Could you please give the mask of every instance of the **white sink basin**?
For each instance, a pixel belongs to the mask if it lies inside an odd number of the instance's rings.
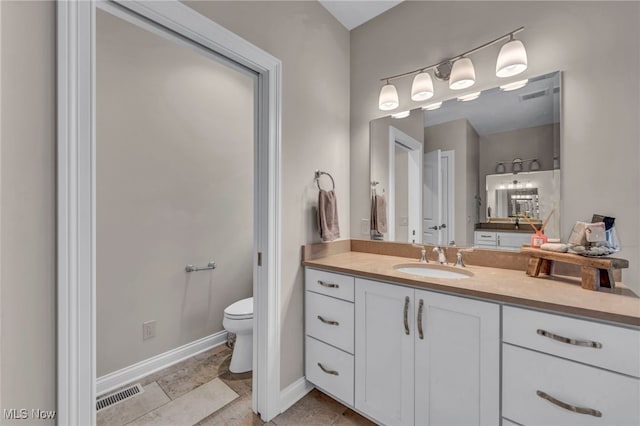
[[[411,264],[402,264],[394,266],[394,269],[400,272],[413,275],[430,278],[445,279],[465,279],[473,276],[473,273],[460,268],[449,267],[444,265],[434,264],[424,264],[415,263]]]

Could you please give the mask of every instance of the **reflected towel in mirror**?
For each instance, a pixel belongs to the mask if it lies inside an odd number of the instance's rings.
[[[385,195],[383,194],[381,195],[375,194],[372,196],[371,217],[371,230],[376,231],[381,234],[387,233],[387,210],[386,212],[387,205]]]
[[[327,191],[321,189],[319,190],[317,214],[317,222],[318,228],[322,241],[332,241],[340,237],[339,225],[338,220],[337,201],[335,193],[333,190]]]

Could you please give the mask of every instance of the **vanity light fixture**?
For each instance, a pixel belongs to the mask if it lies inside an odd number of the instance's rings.
[[[422,107],[423,110],[429,110],[429,111],[438,109],[442,106],[442,102],[436,102]]]
[[[414,101],[423,101],[431,98],[434,94],[433,82],[431,76],[426,72],[421,72],[415,75],[412,85],[411,94],[411,99]]]
[[[497,174],[501,174],[506,172],[506,170],[505,166],[503,162],[500,162],[496,167],[496,172]]]
[[[502,46],[496,64],[496,77],[510,77],[524,72],[527,68],[527,55],[523,43],[519,40],[514,40],[514,33],[511,33],[509,42]]]
[[[409,117],[411,111],[410,110],[406,110],[398,113],[392,114],[391,115],[392,118],[399,119]]]
[[[394,109],[398,107],[399,103],[397,90],[393,84],[390,84],[387,79],[387,83],[382,88],[379,97],[379,109],[385,111],[389,111]]]
[[[478,98],[481,94],[481,92],[476,92],[472,93],[464,95],[457,97],[458,101],[466,102],[474,100]]]
[[[528,83],[528,79],[518,81],[510,83],[509,83],[499,86],[501,90],[506,91],[511,91],[519,89],[526,86]]]
[[[515,174],[523,171],[523,160],[519,159],[521,158],[517,158],[512,161],[512,172]]]
[[[379,80],[385,83],[381,89],[379,99],[379,109],[385,111],[393,110],[399,106],[399,100],[396,88],[390,81],[410,76],[414,76],[411,92],[411,99],[418,102],[434,97],[433,81],[428,71],[432,71],[435,77],[440,80],[449,81],[449,88],[453,90],[461,90],[472,86],[476,79],[475,70],[473,64],[468,56],[476,52],[508,38],[508,42],[502,46],[496,65],[496,76],[501,77],[507,77],[519,74],[527,69],[527,60],[526,51],[521,41],[514,39],[514,35],[522,31],[525,27],[520,27],[508,33],[472,49],[434,64],[407,72],[383,78]]]

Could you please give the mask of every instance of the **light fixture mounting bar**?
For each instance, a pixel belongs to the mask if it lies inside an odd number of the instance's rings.
[[[526,27],[522,26],[518,28],[492,40],[488,42],[450,58],[428,66],[419,68],[411,71],[379,79],[380,81],[385,82],[398,79],[421,72],[433,69],[444,63],[451,62],[455,61],[461,58],[476,52],[482,49],[490,46],[508,37],[512,37],[516,34],[522,31]]]

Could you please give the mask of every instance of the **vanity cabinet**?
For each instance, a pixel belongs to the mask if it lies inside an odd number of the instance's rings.
[[[383,424],[392,425],[416,424],[423,425],[467,424],[490,425],[499,423],[499,370],[500,322],[499,305],[362,279],[356,279],[355,294],[356,321],[355,370],[355,408]]]
[[[640,330],[615,326],[539,312],[521,308],[505,306],[503,310],[503,384],[503,417],[519,424],[526,425],[552,424],[560,426],[569,425],[639,425],[640,419]]]
[[[474,245],[479,248],[484,248],[506,250],[516,251],[520,249],[523,244],[530,244],[531,234],[522,232],[506,232],[488,231],[484,230],[480,231],[476,230],[474,233]]]
[[[345,404],[353,406],[354,396],[354,277],[307,268],[305,274],[305,372],[307,380]]]

